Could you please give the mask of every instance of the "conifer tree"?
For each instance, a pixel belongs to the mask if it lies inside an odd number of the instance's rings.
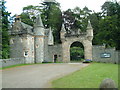
[[[9,38],[8,31],[9,23],[8,18],[10,15],[11,14],[7,12],[9,11],[6,11],[5,3],[7,3],[3,0],[1,1],[0,2],[1,15],[2,17],[0,19],[2,23],[1,26],[2,24],[2,52],[1,50],[2,54],[2,59],[6,59],[9,58]]]

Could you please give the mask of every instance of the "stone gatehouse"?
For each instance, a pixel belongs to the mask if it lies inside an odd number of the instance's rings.
[[[93,33],[93,29],[91,25],[90,21],[88,21],[88,25],[86,29],[88,29],[84,33],[79,30],[73,31],[69,34],[65,29],[64,25],[63,24],[61,30],[60,34],[62,43],[60,44],[54,45],[54,40],[51,28],[47,29],[45,29],[41,19],[41,17],[39,14],[36,18],[36,19],[35,23],[33,27],[26,24],[22,22],[21,22],[19,17],[16,17],[16,18],[11,30],[10,31],[10,46],[11,48],[10,53],[10,57],[13,58],[19,58],[23,59],[24,57],[24,63],[33,63],[50,62],[70,62],[70,48],[71,44],[77,41],[78,42],[82,43],[84,47],[84,53],[85,59],[92,59],[92,45]]]

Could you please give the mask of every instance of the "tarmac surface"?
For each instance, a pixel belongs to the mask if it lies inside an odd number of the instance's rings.
[[[49,88],[51,87],[51,83],[50,82],[55,79],[59,78],[66,75],[81,69],[82,68],[87,66],[90,64],[76,63],[61,63],[63,64],[57,63],[55,63],[50,64],[40,64],[30,65],[22,66],[11,68],[5,69],[1,71],[0,70],[0,74],[2,71],[2,88]]]

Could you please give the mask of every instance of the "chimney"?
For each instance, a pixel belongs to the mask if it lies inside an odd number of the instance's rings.
[[[15,22],[21,22],[21,20],[20,15],[16,15],[15,20]]]

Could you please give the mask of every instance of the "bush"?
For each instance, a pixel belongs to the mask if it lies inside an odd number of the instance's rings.
[[[80,60],[84,58],[84,52],[83,48],[79,47],[71,47],[70,50],[70,54],[71,60]]]

